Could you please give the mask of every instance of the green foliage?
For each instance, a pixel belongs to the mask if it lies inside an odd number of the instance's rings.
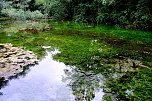
[[[110,94],[108,95],[109,94],[105,94],[102,99],[104,100],[102,101],[113,101],[113,100]]]
[[[67,16],[65,12],[65,8],[64,3],[61,2],[61,0],[45,0],[37,2],[37,4],[40,4],[39,2],[43,3],[40,5],[42,5],[40,8],[41,11],[48,16],[51,16],[53,19],[58,20],[62,20]]]
[[[108,24],[108,21],[107,20],[109,19],[110,15],[108,12],[109,12],[108,9],[108,7],[101,7],[98,12],[97,15],[96,20],[97,18],[97,23],[100,23],[98,24],[103,23]]]
[[[96,23],[101,24],[107,24],[114,25],[127,28],[142,29],[151,30],[152,28],[151,24],[152,22],[152,12],[150,4],[152,4],[150,0],[131,1],[121,0],[91,0],[87,1],[83,1],[75,2],[71,3],[74,9],[70,9],[73,10],[73,17],[74,21],[81,22]]]
[[[26,19],[34,19],[41,18],[46,17],[44,18],[50,17],[56,20],[72,20],[76,22],[82,22],[96,24],[103,24],[114,25],[119,27],[123,27],[128,29],[132,29],[151,30],[152,28],[152,24],[151,26],[152,20],[152,6],[151,8],[152,1],[150,0],[133,0],[135,1],[128,0],[130,1],[124,0],[76,0],[78,1],[72,0],[22,0],[19,2],[14,2],[9,1],[5,2],[2,11],[2,13],[13,18]]]
[[[75,7],[75,11],[73,19],[75,20],[73,21],[80,22],[86,22],[87,19],[85,15],[86,11],[88,5],[83,4],[79,4],[78,7]]]
[[[33,12],[28,11],[30,12],[27,12],[27,14],[31,15],[29,16],[31,20],[32,18],[34,20],[35,19],[39,19],[44,18],[44,15],[39,11],[37,10]]]
[[[36,10],[32,11],[33,10],[29,9],[30,5],[28,5],[29,1],[25,1],[27,0],[23,1],[20,3],[9,2],[5,2],[4,6],[1,12],[3,14],[11,18],[16,19],[21,19],[25,20],[29,19],[33,20],[37,19],[44,18],[44,16],[40,11]],[[31,1],[33,0],[29,0]]]
[[[16,19],[20,19],[27,20],[28,19],[33,20],[37,19],[44,18],[44,16],[41,12],[37,10],[32,12],[33,11],[25,11],[21,9],[17,9],[19,10],[12,8],[8,8],[10,9],[5,8],[7,9],[3,9],[1,12],[7,16],[9,16],[11,18]]]
[[[148,100],[151,101],[152,99],[151,95],[152,96],[151,92],[152,90],[151,75],[152,77],[151,72],[152,72],[151,70],[147,70],[143,69],[139,71],[138,70],[138,74],[137,72],[128,73],[130,72],[126,73],[125,77],[123,76],[120,78],[116,80],[112,79],[109,79],[109,82],[107,84],[111,89],[112,91],[117,93],[119,97],[119,100],[123,99],[126,100],[133,100],[137,101],[135,100],[146,101]]]
[[[1,11],[3,7],[3,1],[1,1],[0,4],[0,18],[2,16]]]

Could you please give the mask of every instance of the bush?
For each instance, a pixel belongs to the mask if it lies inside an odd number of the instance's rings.
[[[6,9],[2,9],[2,13],[5,14],[5,15],[10,17],[14,19],[18,19],[27,20],[28,19],[29,20],[30,19],[31,20],[43,18],[44,16],[41,12],[37,10],[33,12],[29,11],[25,11],[21,9],[17,9],[11,8],[8,9],[7,7]]]
[[[30,14],[30,18],[34,20],[35,19],[39,19],[44,18],[44,15],[39,11],[37,10],[33,12],[28,13]],[[26,13],[27,13],[27,12],[26,11]]]
[[[59,0],[49,0],[51,1],[46,1],[43,5],[42,9],[43,9],[44,14],[51,16],[53,19],[58,20],[62,20],[68,15],[65,13],[66,9],[65,11],[65,7],[64,3],[63,3]]]
[[[101,0],[21,0],[21,2],[15,3],[13,3],[15,0],[12,2],[8,1],[4,3],[2,10],[2,14],[6,14],[5,15],[15,19],[37,19],[45,17],[43,16],[48,16],[56,20],[73,20],[77,22],[84,22],[93,23],[104,24],[115,25],[127,28],[141,29],[146,30],[152,30],[152,10],[151,3],[152,5],[152,0]]]

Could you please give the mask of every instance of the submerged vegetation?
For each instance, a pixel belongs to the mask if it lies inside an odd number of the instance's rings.
[[[125,101],[132,100],[139,100],[143,101],[147,100],[152,100],[152,58],[152,6],[151,8],[152,2],[151,0],[0,0],[0,43],[11,43],[15,46],[19,46],[35,52],[40,60],[45,54],[45,50],[41,47],[46,46],[50,46],[55,49],[59,49],[61,53],[54,56],[54,59],[63,62],[67,65],[74,66],[82,70],[87,71],[91,71],[96,74],[102,74],[106,79],[104,86],[102,87],[105,93],[103,100],[110,101],[117,98],[119,100]],[[82,79],[79,83],[84,83]],[[94,97],[92,96],[88,101]],[[90,94],[93,95],[91,91]]]
[[[116,94],[118,99],[125,100],[145,100],[152,99],[151,96],[152,85],[151,81],[152,63],[152,44],[150,44],[152,41],[151,36],[152,38],[152,32],[146,32],[135,30],[127,30],[119,28],[120,29],[110,26],[99,25],[97,26],[92,26],[87,24],[83,24],[70,22],[59,22],[49,21],[48,24],[53,28],[49,31],[40,31],[35,33],[28,31],[24,31],[20,32],[20,29],[30,27],[27,25],[31,24],[35,27],[32,28],[41,28],[40,25],[48,25],[47,23],[41,22],[26,22],[26,24],[19,22],[10,22],[13,24],[2,24],[3,29],[0,33],[0,43],[11,43],[16,46],[21,46],[34,52],[38,55],[39,59],[44,56],[45,52],[42,46],[50,46],[58,49],[62,52],[54,56],[54,59],[64,62],[67,65],[75,66],[86,71],[92,71],[95,73],[100,73],[104,75],[107,79],[105,83],[104,90],[107,93],[111,93]],[[110,99],[114,99],[109,95],[104,98]]]

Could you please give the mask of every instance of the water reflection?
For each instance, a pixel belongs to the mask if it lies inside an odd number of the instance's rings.
[[[17,75],[11,76],[8,78],[7,79],[3,77],[0,78],[0,89],[1,89],[8,85],[9,81],[13,79],[19,79],[21,77],[25,77],[28,72],[30,72],[30,68],[29,67],[33,66],[31,65],[28,67],[24,68],[22,72],[15,74]],[[0,95],[1,95],[1,94],[0,93]]]
[[[104,78],[101,74],[96,74],[91,71],[86,72],[80,69],[73,67],[72,67],[68,69],[64,69],[64,71],[66,75],[63,79],[64,80],[69,82],[69,84],[68,84],[72,89],[74,95],[76,96],[75,101],[93,101],[91,100],[97,101],[101,101],[102,97],[104,94],[101,88],[102,88],[103,84]]]
[[[31,67],[27,70],[23,72],[23,75],[17,75],[16,78],[18,79],[11,79],[16,77],[13,77],[7,81],[7,85],[4,86],[6,87],[1,88],[0,92],[3,94],[0,97],[0,101],[41,101],[74,101],[74,97],[70,88],[68,87],[66,82],[62,82],[62,75],[64,75],[64,71],[63,70],[67,67],[64,64],[53,60],[52,57],[53,54],[56,54],[56,52],[48,52],[46,57],[40,61],[38,65]]]
[[[74,67],[67,66],[63,63],[56,61],[52,59],[52,56],[58,53],[60,51],[56,50],[55,51],[49,52],[47,50],[47,56],[44,57],[39,63],[39,64],[29,68],[25,70],[21,73],[13,77],[11,77],[6,81],[2,79],[1,81],[0,79],[0,89],[1,87],[0,94],[0,101],[101,101],[103,94],[101,87],[102,87],[102,82],[104,81],[102,75],[98,74],[96,74],[90,71],[86,72]]]

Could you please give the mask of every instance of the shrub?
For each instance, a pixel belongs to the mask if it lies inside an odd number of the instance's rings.
[[[6,15],[7,16],[8,16],[14,19],[20,19],[25,20],[30,19],[31,20],[43,18],[44,16],[41,12],[37,10],[33,12],[28,10],[29,11],[25,11],[21,9],[8,8],[10,9],[7,8],[6,9],[2,9],[2,13]]]

